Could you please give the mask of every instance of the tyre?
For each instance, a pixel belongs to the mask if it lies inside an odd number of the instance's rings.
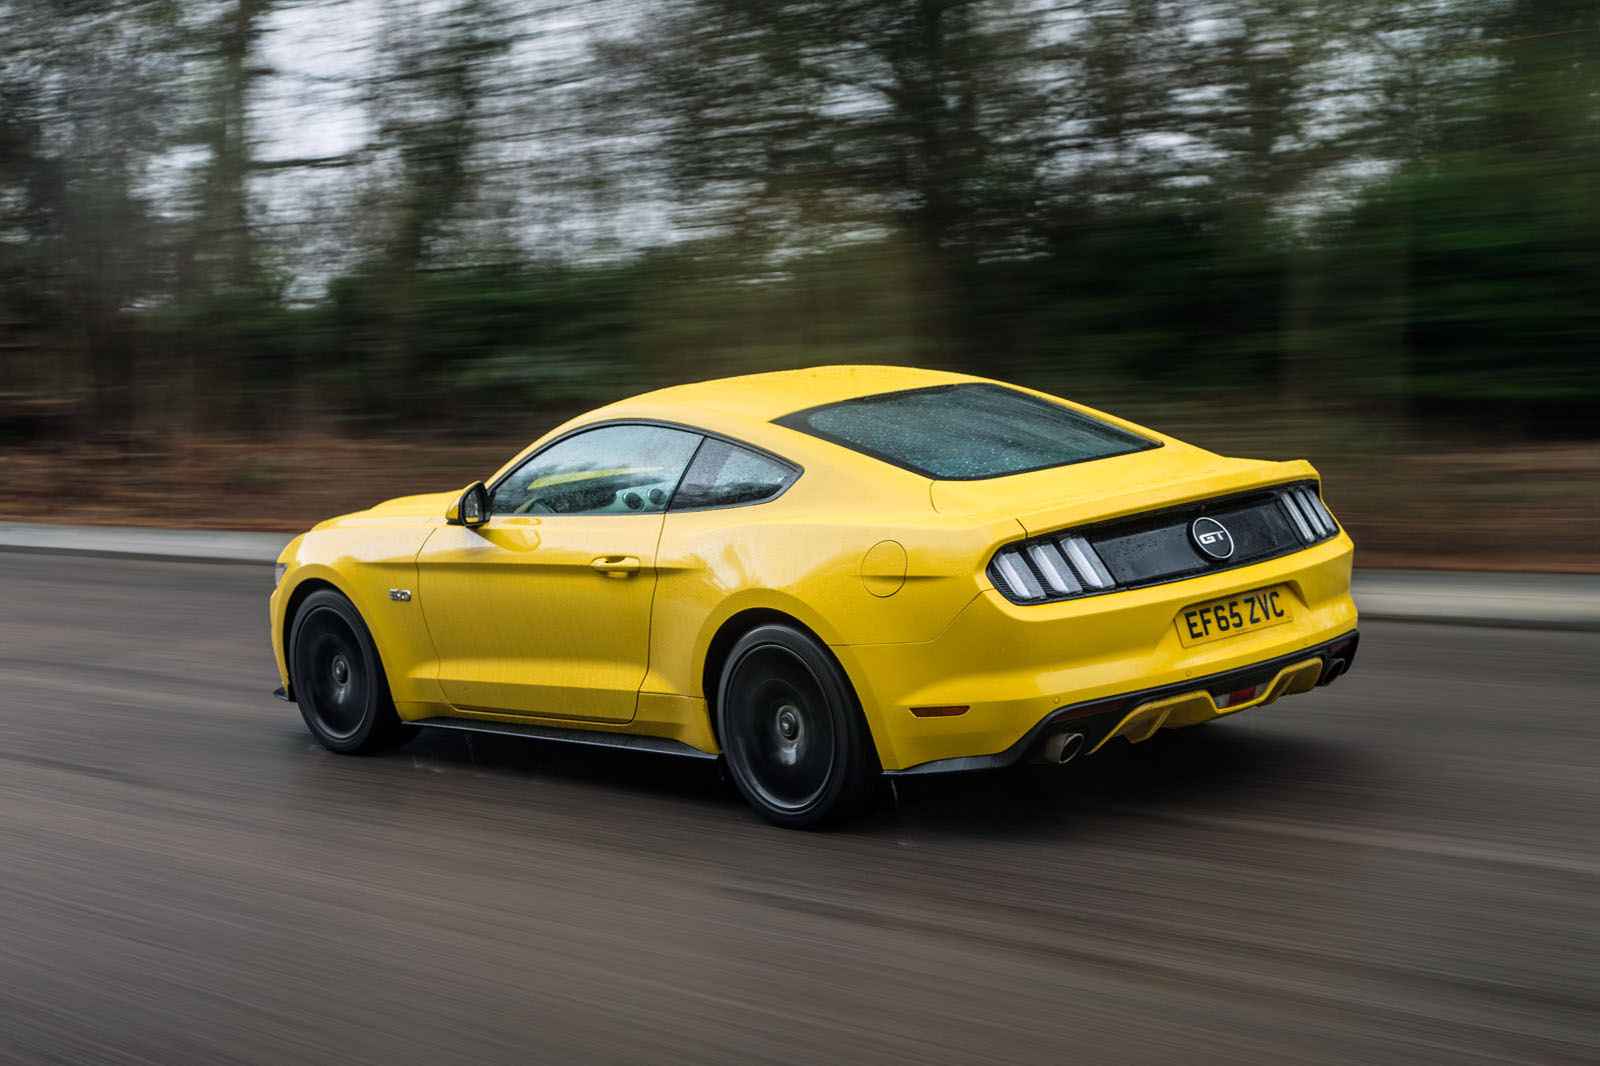
[[[297,703],[310,732],[326,749],[341,753],[358,753],[392,746],[415,737],[418,728],[401,722],[395,711],[379,657],[367,628],[350,600],[333,590],[313,591],[298,608],[291,630],[289,646],[290,680]]]
[[[718,689],[717,722],[728,769],[741,793],[762,816],[775,825],[796,828],[816,828],[840,821],[860,810],[878,769],[876,754],[852,688],[829,652],[810,636],[786,625],[763,625],[742,636],[730,652]]]

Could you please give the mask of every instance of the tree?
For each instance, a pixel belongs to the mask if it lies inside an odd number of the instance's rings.
[[[1020,10],[994,0],[916,0],[912,2],[796,0],[675,0],[653,16],[647,36],[603,47],[599,61],[618,74],[610,89],[614,106],[632,111],[643,150],[630,161],[653,166],[676,195],[680,227],[731,236],[775,264],[785,257],[872,234],[897,236],[910,251],[906,280],[919,301],[920,357],[937,361],[972,351],[973,308],[966,301],[975,267],[986,255],[1012,253],[1027,236],[1027,213],[1039,194],[1036,138],[1048,111],[1039,86],[1027,77],[1030,19]]]
[[[6,27],[0,82],[0,136],[6,149],[0,159],[0,200],[8,203],[8,239],[0,243],[0,277],[14,342],[5,359],[29,368],[17,375],[58,396],[78,398],[83,430],[126,432],[136,406],[135,308],[163,291],[169,275],[161,253],[166,227],[150,201],[151,168],[171,141],[165,135],[173,101],[161,78],[171,58],[163,33],[174,12],[164,0],[138,0],[118,7],[61,0],[8,0],[0,5],[0,23]]]

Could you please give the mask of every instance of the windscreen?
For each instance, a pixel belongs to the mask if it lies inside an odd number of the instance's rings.
[[[1155,448],[1160,444],[1053,402],[1002,385],[965,383],[866,396],[800,411],[774,420],[779,424],[825,439],[937,480],[972,480],[994,478]]]

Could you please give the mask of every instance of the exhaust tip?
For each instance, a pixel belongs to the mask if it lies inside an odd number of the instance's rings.
[[[1347,660],[1341,657],[1335,657],[1328,662],[1318,683],[1323,686],[1328,685],[1345,673],[1348,667]]]
[[[1082,750],[1084,743],[1084,736],[1080,733],[1056,733],[1047,737],[1040,746],[1037,761],[1050,764],[1063,765],[1073,760]]]

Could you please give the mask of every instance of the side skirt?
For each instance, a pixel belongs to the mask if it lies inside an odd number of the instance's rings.
[[[406,724],[467,732],[504,735],[598,747],[604,747],[715,761],[718,756],[697,749],[677,740],[646,735],[611,733],[519,723],[438,716],[414,720]]]

